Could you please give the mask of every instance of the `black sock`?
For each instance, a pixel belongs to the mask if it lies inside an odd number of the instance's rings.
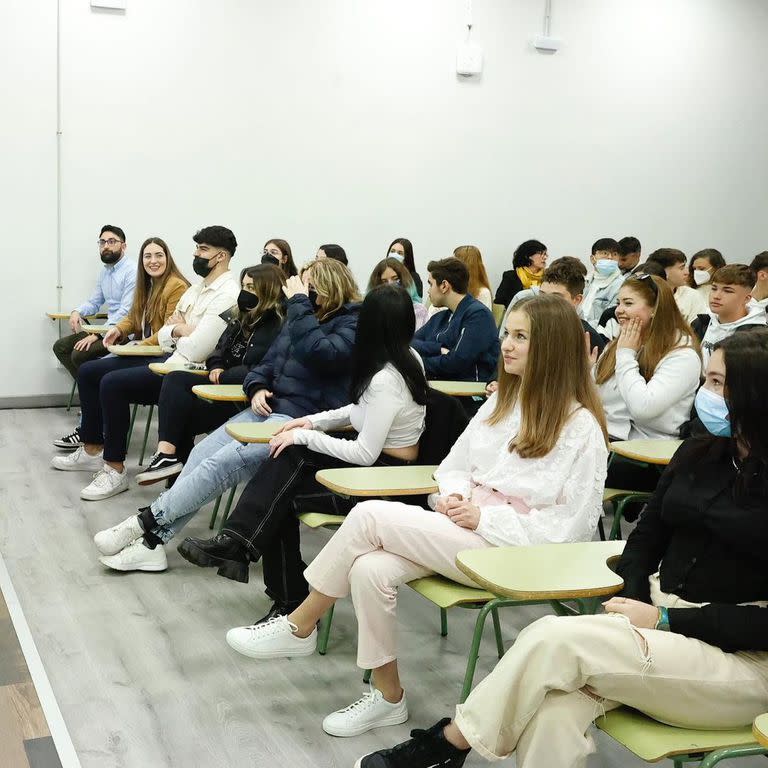
[[[144,545],[148,548],[153,550],[159,545],[163,544],[163,541],[155,534],[150,531],[144,533],[143,540]]]
[[[145,532],[153,530],[157,526],[157,522],[152,512],[151,507],[146,507],[139,509],[138,514],[139,523]]]

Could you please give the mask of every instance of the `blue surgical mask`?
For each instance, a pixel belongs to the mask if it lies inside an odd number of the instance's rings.
[[[695,407],[699,418],[705,427],[712,435],[720,437],[732,437],[728,406],[723,396],[702,387],[698,390],[695,400]]]
[[[400,254],[399,253],[394,251],[390,251],[388,255],[389,258],[393,258],[397,260],[402,263],[404,262],[404,255]]]
[[[596,272],[602,276],[609,276],[619,271],[619,266],[618,262],[611,259],[598,259],[595,265]]]

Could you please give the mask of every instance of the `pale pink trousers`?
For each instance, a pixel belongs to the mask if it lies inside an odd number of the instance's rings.
[[[515,752],[518,768],[574,768],[584,766],[588,755],[596,749],[587,731],[597,715],[625,703],[663,722],[686,727],[718,729],[750,725],[756,715],[768,711],[768,653],[727,653],[714,646],[675,633],[633,628],[625,617],[615,614],[560,618],[544,617],[525,628],[493,671],[471,693],[465,703],[457,706],[455,722],[471,746],[488,760],[499,760]],[[584,690],[588,685],[594,697]]]
[[[374,669],[397,658],[397,587],[412,580],[436,573],[469,586],[478,586],[456,567],[455,558],[460,551],[493,546],[475,532],[458,526],[443,514],[398,502],[372,500],[356,504],[342,525],[305,571],[305,578],[314,590],[331,597],[342,598],[351,593],[358,622],[357,665],[364,669]]]

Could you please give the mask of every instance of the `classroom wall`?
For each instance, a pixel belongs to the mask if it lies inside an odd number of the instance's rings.
[[[65,393],[70,382],[49,351],[57,333],[44,311],[71,308],[89,292],[99,265],[95,242],[101,223],[121,224],[128,234],[131,259],[146,235],[163,235],[190,277],[193,231],[217,222],[233,228],[240,243],[234,267],[256,262],[266,238],[288,238],[299,262],[311,257],[321,241],[344,244],[361,284],[396,235],[413,239],[418,267],[449,254],[457,244],[477,243],[496,283],[516,244],[532,236],[547,242],[551,255],[585,255],[596,237],[637,234],[647,251],[666,244],[691,252],[714,245],[732,261],[744,261],[766,247],[768,94],[761,77],[768,67],[768,3],[758,0],[554,0],[552,34],[564,41],[557,55],[541,55],[529,43],[542,27],[544,0],[475,0],[473,39],[485,48],[485,69],[480,79],[458,79],[453,65],[465,7],[463,0],[261,0],[128,1],[127,13],[92,10],[87,0],[61,0],[62,186],[62,288],[56,283],[56,0],[6,0],[0,11],[2,107],[0,210],[4,213],[3,348],[12,372],[0,382],[0,405],[10,398]]]

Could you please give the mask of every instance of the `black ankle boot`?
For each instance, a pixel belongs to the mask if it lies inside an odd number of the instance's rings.
[[[446,740],[443,734],[443,728],[451,722],[450,718],[445,718],[427,730],[416,729],[411,731],[411,739],[390,749],[381,750],[363,757],[357,764],[360,768],[436,768],[461,768],[471,750],[461,750],[455,747]]]
[[[245,546],[225,534],[220,534],[209,540],[186,538],[178,547],[178,552],[188,561],[201,567],[218,567],[218,574],[227,578],[244,583],[248,582],[249,557]]]
[[[254,625],[265,623],[275,617],[282,616],[286,616],[293,612],[300,605],[302,601],[290,602],[275,601],[272,605],[268,613],[253,622]]]

